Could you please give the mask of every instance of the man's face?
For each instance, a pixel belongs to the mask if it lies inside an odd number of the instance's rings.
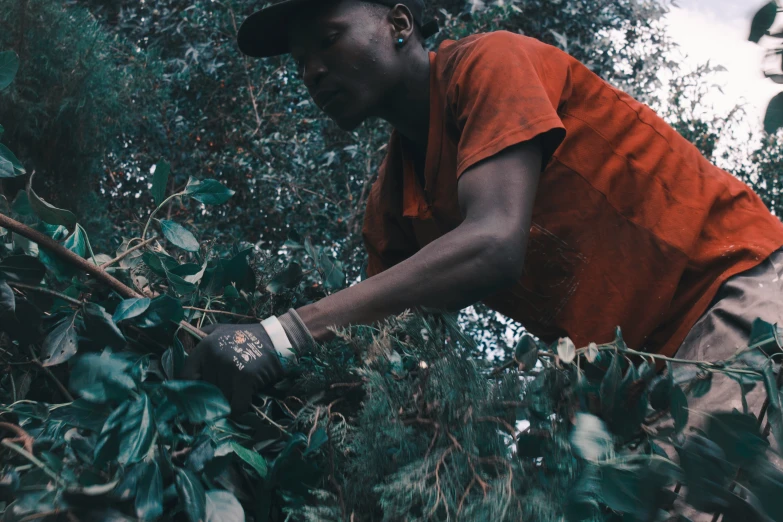
[[[400,59],[394,47],[394,28],[382,12],[357,0],[339,0],[314,9],[313,13],[295,23],[289,34],[291,55],[297,61],[302,78],[316,104],[343,129],[351,131],[369,117],[378,116],[378,110],[399,80],[401,74]]]

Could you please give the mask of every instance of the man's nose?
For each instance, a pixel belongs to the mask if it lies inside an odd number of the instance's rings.
[[[307,60],[304,65],[303,80],[307,88],[311,90],[316,89],[327,72],[327,69],[323,61],[316,57],[314,57]]]

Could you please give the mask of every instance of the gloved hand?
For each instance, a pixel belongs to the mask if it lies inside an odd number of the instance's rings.
[[[296,311],[292,309],[278,318],[271,316],[260,324],[240,325],[227,325],[223,324],[209,325],[201,330],[209,335],[198,344],[186,360],[182,378],[186,380],[203,380],[218,386],[227,398],[235,415],[249,410],[253,395],[262,388],[273,385],[283,378],[288,367],[297,363],[297,357],[311,350],[316,343],[306,326]]]
[[[261,324],[235,325],[216,324],[204,327],[203,332],[210,334],[199,343],[186,360],[183,372],[183,380],[203,380],[216,385],[224,394],[231,405],[232,413],[243,413],[249,409],[253,395],[262,388],[273,385],[282,379],[285,373],[283,365],[266,330]]]

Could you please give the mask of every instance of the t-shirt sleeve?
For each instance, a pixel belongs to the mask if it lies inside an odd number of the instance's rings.
[[[457,177],[471,167],[511,146],[540,137],[543,148],[544,167],[565,137],[565,128],[557,112],[563,93],[568,92],[569,68],[565,53],[558,53],[554,48],[550,51],[538,41],[535,49],[548,53],[544,58],[531,49],[530,39],[506,31],[488,34],[463,48],[454,60],[453,71],[447,87],[447,99],[457,126],[461,132],[458,148]]]

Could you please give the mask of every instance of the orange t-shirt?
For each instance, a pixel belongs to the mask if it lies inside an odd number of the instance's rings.
[[[534,39],[507,32],[493,32],[445,42],[431,56],[431,113],[423,188],[418,180],[410,156],[396,131],[392,134],[386,157],[368,200],[363,233],[369,256],[368,275],[375,275],[412,255],[433,240],[455,229],[462,221],[457,195],[458,177],[470,167],[512,145],[542,137],[545,165],[536,197],[523,275],[512,287],[483,300],[490,307],[522,323],[528,330],[548,341],[567,334],[579,346],[613,340],[615,326],[620,326],[630,347],[672,355],[727,278],[760,263],[783,244],[783,225],[745,184],[712,164],[648,107],[609,85],[570,55]]]

